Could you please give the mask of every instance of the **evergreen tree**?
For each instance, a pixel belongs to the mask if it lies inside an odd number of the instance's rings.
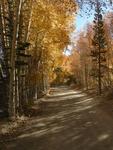
[[[101,94],[102,90],[102,78],[104,75],[105,70],[106,66],[106,49],[107,43],[105,38],[104,25],[102,13],[102,10],[101,5],[98,0],[97,0],[95,12],[94,22],[94,26],[93,31],[94,29],[94,34],[92,42],[93,49],[92,49],[91,53],[93,65],[92,69],[93,73],[92,75],[97,79],[98,83],[99,94]]]

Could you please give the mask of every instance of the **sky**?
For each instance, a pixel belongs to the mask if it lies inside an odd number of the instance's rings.
[[[79,31],[84,30],[87,24],[92,22],[94,17],[93,15],[89,16],[88,16],[85,14],[82,15],[84,16],[77,15],[76,21],[75,25],[76,23],[75,27],[76,25],[76,32],[81,32]]]
[[[84,29],[87,24],[92,22],[94,18],[94,15],[95,11],[91,9],[87,9],[90,7],[86,5],[85,4],[83,8],[82,6],[82,10],[80,9],[77,13],[77,15],[75,21],[76,32],[78,32]]]

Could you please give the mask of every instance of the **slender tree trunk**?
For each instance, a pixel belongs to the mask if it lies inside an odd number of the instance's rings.
[[[98,64],[99,62],[98,67],[98,85],[99,91],[99,95],[101,95],[102,91],[101,76],[101,57],[100,46],[99,49],[99,59],[97,60],[99,60]]]
[[[88,90],[88,70],[87,72],[88,68],[87,70],[87,65],[85,63],[85,82],[86,90]]]
[[[11,118],[15,118],[15,87],[14,89],[15,85],[15,67],[16,53],[16,49],[15,51],[16,45],[17,30],[18,20],[18,14],[20,2],[20,0],[18,0],[16,3],[15,13],[14,20],[13,36],[12,42],[11,57],[11,66],[10,79],[10,83],[9,88],[10,86],[9,90],[10,88],[9,95],[9,117]]]

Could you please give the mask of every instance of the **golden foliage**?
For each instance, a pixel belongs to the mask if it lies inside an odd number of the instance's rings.
[[[73,20],[75,16],[76,6],[74,0],[48,0],[35,0],[35,2],[33,4],[31,21],[29,37],[29,41],[32,45],[32,46],[29,51],[35,59],[37,59],[38,60],[34,62],[36,63],[30,66],[32,66],[32,71],[35,72],[36,72],[36,68],[39,73],[40,69],[35,67],[41,63],[43,72],[45,72],[49,74],[49,72],[53,70],[53,68],[59,64],[58,62],[60,57],[63,53],[64,49],[70,42],[70,33],[72,32],[73,28]],[[35,73],[33,73],[34,75],[35,77]]]

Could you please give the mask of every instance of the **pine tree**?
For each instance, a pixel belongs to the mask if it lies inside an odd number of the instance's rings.
[[[92,49],[91,53],[93,65],[92,70],[93,70],[93,74],[91,75],[97,79],[98,83],[99,94],[103,93],[102,92],[102,78],[104,75],[105,70],[106,66],[106,49],[107,43],[105,37],[104,28],[104,24],[103,20],[102,11],[101,5],[98,0],[97,0],[95,12],[94,23],[94,29],[93,27],[94,32],[94,36],[92,42],[93,49]]]

